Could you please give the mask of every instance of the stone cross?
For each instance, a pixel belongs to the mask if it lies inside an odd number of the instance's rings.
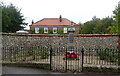
[[[69,35],[68,40],[69,38],[68,47],[68,51],[74,51],[74,36],[75,28],[73,26],[72,24],[68,30]]]

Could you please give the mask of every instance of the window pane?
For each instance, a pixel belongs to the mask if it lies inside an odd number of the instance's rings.
[[[64,33],[67,33],[67,28],[64,28]]]
[[[39,33],[39,28],[35,28],[35,33]]]
[[[57,33],[57,28],[53,28],[53,33]]]
[[[48,33],[48,28],[44,28],[44,33]]]

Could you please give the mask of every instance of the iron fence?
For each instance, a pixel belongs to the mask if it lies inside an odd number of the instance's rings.
[[[85,49],[81,48],[83,49],[77,49],[73,51],[78,54],[78,58],[76,59],[65,58],[64,53],[68,51],[69,50],[67,50],[60,54],[59,51],[61,49],[58,49],[56,50],[58,54],[56,56],[52,56],[52,62],[51,67],[52,65],[52,70],[61,71],[61,72],[65,71],[66,72],[71,72],[69,71],[74,72],[82,72],[85,70],[83,69],[87,67],[91,67],[95,68],[93,67],[102,68],[111,68],[118,69],[119,67],[119,59],[120,57],[117,49],[108,49],[110,48],[102,49]]]
[[[2,52],[3,57],[2,57],[4,62],[19,62],[24,63],[22,62],[31,63],[44,63],[42,64],[46,63],[50,64],[50,70],[64,72],[83,72],[84,70],[84,68],[89,67],[106,68],[111,68],[118,69],[119,67],[119,61],[120,57],[117,49],[112,49],[108,48],[104,49],[82,49],[84,48],[80,49],[77,48],[73,51],[78,54],[77,59],[67,58],[67,56],[63,55],[69,51],[66,46],[66,48],[59,48],[61,47],[56,48],[36,46],[32,46],[32,47],[27,48],[27,50],[22,49],[25,47],[3,47],[3,52]]]
[[[10,47],[6,48],[8,47],[3,47],[2,52],[3,50],[2,55],[2,59],[5,63],[5,61],[8,62],[37,62],[41,63],[39,62],[44,63],[49,63],[50,61],[50,50],[49,52],[50,48],[48,48],[39,46],[33,47],[35,46],[31,47],[30,47],[26,50],[23,49],[23,47]]]

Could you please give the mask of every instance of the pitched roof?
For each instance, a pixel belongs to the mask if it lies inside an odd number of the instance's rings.
[[[65,18],[61,18],[61,22],[60,19],[60,18],[45,18],[32,24],[30,25],[71,25],[71,21]],[[77,25],[77,24],[73,22],[72,21],[73,25]]]

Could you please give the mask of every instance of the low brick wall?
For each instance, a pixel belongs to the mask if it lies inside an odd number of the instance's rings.
[[[52,47],[54,48],[57,47],[63,48],[68,47],[68,35],[48,35],[32,34],[24,34],[8,33],[3,33],[2,36],[2,44],[4,48],[4,46],[7,47],[12,47],[10,46],[14,47],[21,46],[21,47],[36,46]],[[74,46],[78,48],[83,48],[83,47],[87,49],[90,48],[117,48],[118,44],[117,42],[119,38],[119,35],[111,34],[102,34],[104,35],[100,34],[77,34],[79,35],[75,35],[74,40]]]

